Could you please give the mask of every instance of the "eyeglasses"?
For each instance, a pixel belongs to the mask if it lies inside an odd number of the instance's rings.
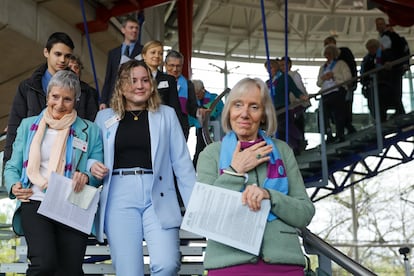
[[[182,68],[182,65],[180,64],[166,64],[167,67],[172,68],[178,68],[176,69]]]

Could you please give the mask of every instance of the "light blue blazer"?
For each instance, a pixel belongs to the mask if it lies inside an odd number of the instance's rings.
[[[185,206],[187,206],[192,190],[196,180],[195,172],[181,127],[174,110],[170,107],[161,105],[157,112],[148,112],[149,127],[151,142],[151,156],[153,172],[152,195],[152,202],[156,215],[164,229],[179,227],[181,223],[182,219],[180,207],[177,198],[177,192],[175,188],[173,171],[176,176],[178,187]],[[114,161],[115,139],[119,122],[119,116],[110,108],[98,112],[95,121],[101,130],[103,141],[105,166],[109,168],[109,172],[103,181],[103,189],[101,193],[100,201],[95,223],[96,236],[99,241],[103,243],[104,221],[106,208],[111,182]]]
[[[89,179],[89,183],[88,184],[96,187],[100,185],[101,181],[92,176],[89,170],[87,170],[88,159],[95,160],[103,160],[103,156],[102,141],[98,127],[93,123],[87,120],[77,117],[77,118],[73,125],[76,137],[87,143],[87,151],[85,152],[77,148],[74,148],[73,164],[77,164],[76,170],[77,170],[88,175]],[[11,189],[14,184],[20,181],[22,175],[22,171],[24,159],[23,155],[27,144],[29,131],[37,116],[27,118],[23,119],[17,131],[16,139],[13,145],[13,150],[11,158],[5,165],[4,176],[5,184],[10,198],[15,199],[16,198]],[[19,235],[23,235],[23,231],[21,227],[20,214],[20,200],[17,200],[16,212],[14,214],[12,223],[14,231]]]

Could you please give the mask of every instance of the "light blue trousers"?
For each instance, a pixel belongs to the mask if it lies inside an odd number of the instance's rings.
[[[164,276],[169,276],[176,275],[180,268],[179,233],[179,228],[163,229],[155,213],[151,200],[152,180],[153,174],[145,174],[143,175],[113,175],[107,203],[105,218],[105,232],[107,236],[110,247],[112,261],[117,275],[122,276],[137,276],[144,275],[144,266],[142,242],[145,239],[150,257],[150,269],[151,275]]]

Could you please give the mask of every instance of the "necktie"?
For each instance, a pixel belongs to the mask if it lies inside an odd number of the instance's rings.
[[[124,53],[125,56],[130,57],[129,49],[130,49],[129,45],[126,45]]]

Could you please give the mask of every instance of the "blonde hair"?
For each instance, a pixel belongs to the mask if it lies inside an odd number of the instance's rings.
[[[269,135],[274,135],[276,131],[277,127],[277,122],[276,115],[272,100],[270,96],[269,91],[267,86],[261,79],[257,78],[244,78],[237,83],[231,90],[226,100],[222,113],[222,117],[221,121],[223,130],[227,133],[232,130],[230,122],[230,109],[233,104],[243,95],[250,93],[255,87],[259,88],[261,97],[261,103],[264,108],[264,112],[260,128],[265,131]]]
[[[143,53],[141,54],[146,54],[148,50],[148,49],[156,47],[161,47],[162,49],[164,45],[160,41],[156,40],[150,40],[152,41],[148,41],[143,47],[141,52]]]
[[[126,100],[122,93],[123,93],[125,87],[131,85],[132,81],[131,76],[131,72],[133,68],[138,67],[143,67],[146,71],[151,81],[150,84],[150,88],[152,93],[147,101],[146,109],[152,112],[157,111],[161,103],[161,99],[156,88],[155,81],[152,77],[151,71],[147,65],[142,61],[135,60],[131,60],[121,65],[118,71],[117,78],[114,89],[113,95],[111,99],[110,106],[122,119],[125,114],[125,110]]]

